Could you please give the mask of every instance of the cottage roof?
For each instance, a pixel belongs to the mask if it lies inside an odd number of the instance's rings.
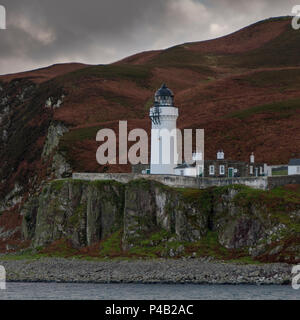
[[[292,166],[300,166],[300,159],[290,159],[289,164],[287,165]]]

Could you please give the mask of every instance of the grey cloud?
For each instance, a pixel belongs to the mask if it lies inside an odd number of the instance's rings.
[[[87,0],[83,1],[71,0],[2,0],[1,4],[5,6],[7,10],[8,30],[0,30],[0,74],[36,68],[54,63],[74,61],[95,64],[112,62],[139,51],[163,48],[185,42],[209,39],[229,33],[258,20],[272,16],[290,14],[292,7],[297,1],[289,0],[284,2],[277,0],[254,0],[250,1],[242,0],[152,0]]]

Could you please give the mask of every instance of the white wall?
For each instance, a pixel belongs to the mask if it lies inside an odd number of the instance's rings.
[[[288,175],[299,175],[300,173],[300,166],[290,166],[289,164],[288,169]]]
[[[174,169],[177,165],[177,158],[178,154],[177,149],[177,137],[175,133],[176,127],[176,121],[178,117],[178,108],[172,107],[160,107],[161,114],[160,115],[160,124],[152,124],[151,137],[151,161],[150,170],[151,174],[174,174]],[[170,144],[168,148],[164,147],[164,141],[169,141]],[[169,163],[163,159],[164,157],[169,160]],[[150,114],[154,110],[150,109]]]

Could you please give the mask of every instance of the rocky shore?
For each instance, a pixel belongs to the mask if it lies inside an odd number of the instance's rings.
[[[117,261],[92,261],[73,259],[51,258],[47,258],[36,260],[13,260],[1,261],[0,257],[0,264],[6,268],[7,277],[7,281],[38,282],[66,282],[119,283],[180,283],[215,284],[287,284],[291,282],[291,270],[292,266],[287,264],[268,264],[250,265],[216,262],[207,261],[203,259],[180,259],[176,260],[166,259],[151,260]]]

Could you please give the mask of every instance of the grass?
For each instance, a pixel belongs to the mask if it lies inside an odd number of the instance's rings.
[[[114,64],[110,65],[103,65],[93,66],[74,71],[72,72],[57,78],[59,82],[73,81],[81,81],[91,77],[96,78],[100,78],[110,80],[119,80],[121,79],[131,81],[142,87],[148,87],[150,78],[152,73],[150,68],[146,66],[133,65],[121,64]]]
[[[300,84],[300,69],[287,69],[283,70],[274,70],[262,71],[251,74],[244,77],[240,80],[248,82],[252,86],[264,88],[269,87],[284,89],[299,88]]]
[[[220,60],[220,63],[232,67],[250,68],[261,67],[272,67],[295,66],[299,66],[300,39],[300,35],[299,31],[291,28],[290,24],[288,24],[285,31],[281,34],[275,38],[256,49],[248,51],[243,53],[237,54],[224,55]],[[278,21],[291,18],[280,18],[273,21]],[[260,22],[264,24],[264,21]]]
[[[293,99],[291,100],[281,101],[268,104],[261,105],[253,107],[243,110],[231,113],[225,117],[230,118],[237,118],[243,120],[252,117],[253,115],[262,114],[266,114],[270,115],[270,119],[272,118],[285,117],[289,117],[293,115],[300,110],[300,99]]]
[[[258,262],[250,257],[246,251],[246,250],[228,249],[219,244],[217,233],[212,231],[210,231],[205,237],[198,241],[194,243],[188,244],[186,248],[186,255],[191,255],[192,253],[196,253],[196,257],[211,257],[216,260],[220,260],[228,262],[243,263],[253,264]]]
[[[282,234],[283,236],[287,236],[286,232],[291,233],[296,232],[300,232],[300,223],[299,219],[293,218],[286,213],[289,212],[298,211],[300,208],[300,194],[299,190],[289,190],[284,187],[278,187],[273,189],[269,191],[257,190],[246,187],[234,197],[234,201],[235,203],[246,210],[254,206],[261,208],[260,213],[262,219],[269,223],[280,223],[286,226],[285,230]]]
[[[161,67],[162,68],[171,68],[184,69],[191,70],[200,74],[208,77],[212,77],[215,75],[215,71],[210,67],[215,65],[218,58],[216,55],[212,54],[210,55],[195,51],[189,50],[189,47],[194,44],[186,44],[175,46],[165,50],[148,62],[147,61],[147,65],[151,68]]]
[[[96,136],[98,131],[103,128],[103,127],[99,126],[88,127],[77,129],[72,130],[64,134],[64,135],[61,139],[61,141],[62,143],[67,142],[82,141],[92,139],[96,140]]]
[[[37,260],[47,256],[42,254],[41,254],[36,251],[37,250],[31,249],[27,249],[19,253],[13,254],[8,254],[0,256],[0,260],[3,261],[9,261],[26,260]]]
[[[51,182],[51,186],[57,191],[61,191],[61,190],[64,185],[66,181],[64,180],[55,180]]]
[[[105,240],[100,243],[100,257],[107,257],[105,256],[111,257],[120,256],[122,252],[121,246],[122,236],[122,230],[120,230],[114,233],[109,237]]]
[[[288,170],[273,170],[272,172],[272,176],[284,175],[288,175]]]
[[[96,136],[99,130],[100,130],[104,127],[100,126],[92,126],[94,127],[89,127],[77,129],[70,130],[69,132],[65,133],[63,137],[60,140],[58,148],[59,152],[66,155],[65,156],[67,162],[71,164],[73,168],[76,167],[76,159],[72,153],[72,151],[76,143],[81,141],[88,140],[92,140],[96,141]]]

